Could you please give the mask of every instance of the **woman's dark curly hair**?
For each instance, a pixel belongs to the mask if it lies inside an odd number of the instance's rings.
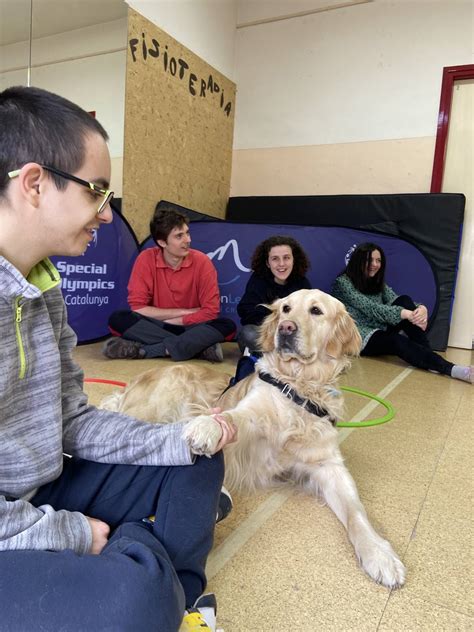
[[[288,280],[305,277],[307,271],[310,267],[310,262],[305,252],[299,243],[293,238],[289,236],[276,235],[268,238],[260,243],[256,248],[252,256],[251,265],[252,270],[260,277],[267,277],[272,275],[267,265],[270,250],[276,246],[282,246],[286,245],[290,247],[292,251],[294,261],[293,268]]]
[[[345,273],[349,278],[357,290],[365,294],[378,294],[383,290],[386,264],[386,258],[383,249],[379,246],[373,243],[367,242],[358,245],[352,254],[346,268]],[[376,250],[380,251],[381,258],[381,267],[374,277],[367,276],[367,266],[370,261],[372,253]]]

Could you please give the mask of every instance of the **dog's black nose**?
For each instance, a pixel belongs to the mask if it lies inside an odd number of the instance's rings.
[[[297,326],[294,322],[289,320],[285,320],[280,323],[278,329],[280,335],[289,336],[297,332]]]

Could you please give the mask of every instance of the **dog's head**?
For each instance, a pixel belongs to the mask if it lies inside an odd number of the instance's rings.
[[[329,357],[337,359],[350,355],[358,355],[361,345],[361,337],[352,319],[341,302],[333,297],[319,290],[299,290],[286,297],[266,306],[272,312],[264,321],[260,330],[260,345],[263,352],[275,351],[284,360],[294,359],[305,365]]]

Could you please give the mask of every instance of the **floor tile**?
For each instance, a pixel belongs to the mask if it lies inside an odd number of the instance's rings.
[[[474,615],[473,595],[473,523],[468,517],[460,518],[444,513],[440,515],[437,510],[427,507],[422,512],[414,530],[410,543],[404,557],[405,562],[410,571],[410,577],[405,589],[410,597],[417,597],[457,611],[470,616]]]
[[[439,606],[432,602],[410,597],[403,590],[392,594],[377,632],[430,632],[434,631],[467,632],[474,630],[474,619],[456,611]]]

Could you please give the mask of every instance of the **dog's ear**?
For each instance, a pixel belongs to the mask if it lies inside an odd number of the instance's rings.
[[[337,315],[333,334],[327,345],[326,350],[328,354],[333,357],[338,358],[344,355],[357,356],[360,352],[362,340],[357,328],[351,316],[343,308]]]
[[[267,316],[265,318],[260,327],[258,340],[259,348],[264,352],[269,352],[273,351],[275,347],[274,338],[279,318],[279,305],[282,300],[278,300],[269,305],[267,304],[263,305],[272,312]]]

